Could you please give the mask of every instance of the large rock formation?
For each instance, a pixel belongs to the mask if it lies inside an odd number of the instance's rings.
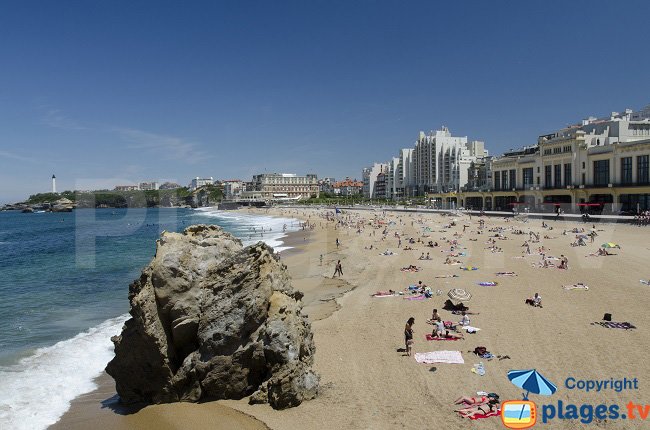
[[[250,402],[267,402],[277,409],[295,406],[317,395],[319,378],[312,370],[314,347],[310,324],[302,314],[301,293],[293,290],[285,266],[276,259],[271,248],[262,243],[243,248],[239,240],[215,226],[190,226],[182,233],[163,233],[157,244],[156,255],[137,280],[130,285],[129,297],[131,318],[127,321],[120,336],[114,336],[115,357],[105,369],[115,380],[118,394],[124,403],[144,402],[158,403],[207,399],[238,399],[252,394]]]

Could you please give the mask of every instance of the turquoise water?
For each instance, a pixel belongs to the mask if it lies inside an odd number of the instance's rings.
[[[194,223],[217,224],[244,240],[244,244],[262,240],[281,250],[284,224],[289,232],[298,228],[297,221],[213,210],[169,209],[83,209],[70,213],[40,213],[0,212],[0,356],[0,424],[8,424],[12,428],[39,429],[53,423],[67,410],[70,401],[79,395],[94,389],[93,378],[98,376],[113,355],[110,336],[118,334],[128,315],[128,287],[155,254],[155,242],[162,231],[179,231]],[[42,403],[43,396],[53,399],[50,403]]]

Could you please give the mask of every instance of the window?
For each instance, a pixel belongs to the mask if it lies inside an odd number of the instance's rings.
[[[526,188],[533,186],[533,169],[532,167],[530,168],[526,168],[522,169],[523,177],[523,183]]]
[[[585,177],[586,177],[585,173],[582,173],[581,181],[581,185],[583,185],[584,186],[586,181]]]
[[[511,188],[516,188],[516,171],[515,169],[511,169],[509,172],[509,183]]]
[[[544,183],[546,188],[550,188],[552,187],[551,176],[551,170],[552,166],[551,165],[547,165],[546,167],[545,165],[545,183]]]
[[[593,174],[593,182],[595,186],[607,186],[609,182],[609,160],[598,160],[593,162],[594,173]]]
[[[562,164],[558,164],[554,166],[554,187],[557,188],[561,187],[562,182],[561,181]]]
[[[570,163],[566,163],[568,164],[564,164],[564,187],[572,185],[572,181],[571,177],[572,173],[572,164]]]
[[[500,177],[501,177],[499,172],[495,172],[494,175],[494,189],[498,191],[498,190],[502,189],[500,187]]]
[[[647,184],[650,182],[649,171],[649,161],[650,155],[643,155],[641,156],[637,156],[637,184]]]
[[[632,184],[632,157],[622,157],[621,160],[621,184]]]
[[[585,163],[583,160],[582,165],[582,169],[585,169]]]
[[[551,149],[545,149],[544,151],[544,155],[550,155],[551,153]]]
[[[508,184],[508,171],[505,170],[501,172],[502,177],[501,179],[502,187],[505,191],[506,190],[510,188]]]

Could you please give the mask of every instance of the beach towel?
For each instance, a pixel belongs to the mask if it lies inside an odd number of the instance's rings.
[[[468,326],[463,326],[461,327],[469,333],[472,333],[481,330],[480,328],[475,327],[467,325]]]
[[[424,294],[422,294],[420,295],[408,297],[404,297],[404,299],[409,300],[425,300],[426,298]]]
[[[459,340],[459,338],[451,337],[450,338],[444,337],[435,337],[430,334],[426,334],[425,336],[427,341],[452,341]]]
[[[517,276],[515,272],[498,272],[497,271],[496,276]]]
[[[477,285],[488,287],[493,286],[497,286],[498,284],[498,282],[488,281],[484,281],[482,282],[478,282]]]
[[[587,285],[581,284],[575,284],[573,285],[565,285],[561,287],[565,290],[589,290],[589,288]]]
[[[386,293],[384,294],[373,294],[372,297],[378,298],[393,297],[397,297],[400,295],[398,294],[394,294]]]
[[[465,364],[460,351],[433,351],[431,352],[419,353],[415,353],[414,356],[415,360],[419,363],[430,364],[436,363],[457,364]]]
[[[636,329],[636,327],[630,323],[628,322],[622,322],[602,321],[598,321],[600,322],[596,322],[592,323],[592,326],[596,324],[607,328],[620,329],[628,330],[629,329]]]
[[[441,276],[435,276],[435,278],[457,278],[460,276],[458,275],[445,275]]]
[[[467,417],[473,420],[482,419],[501,415],[501,411],[502,410],[498,409],[495,411],[490,411],[486,414],[477,414]]]
[[[470,266],[464,266],[459,268],[462,270],[467,271],[473,271],[478,270],[478,267]]]

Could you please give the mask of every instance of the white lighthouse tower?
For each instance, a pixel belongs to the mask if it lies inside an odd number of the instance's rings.
[[[56,177],[53,173],[52,178],[52,193],[56,193]]]

